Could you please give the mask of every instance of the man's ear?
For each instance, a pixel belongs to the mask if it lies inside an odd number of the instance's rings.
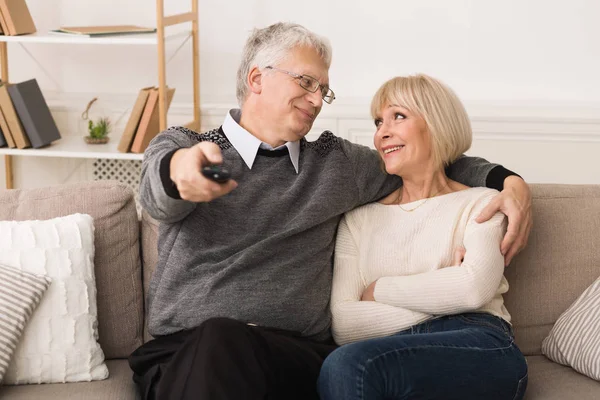
[[[248,75],[248,85],[250,89],[250,91],[256,94],[260,94],[262,90],[262,72],[257,66],[253,66]]]

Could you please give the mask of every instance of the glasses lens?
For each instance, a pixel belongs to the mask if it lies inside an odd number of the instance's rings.
[[[328,88],[324,88],[322,91],[323,95],[322,97],[324,101],[328,103],[329,104],[331,104],[335,98],[334,92],[330,89]]]
[[[307,76],[301,76],[299,80],[300,86],[301,86],[305,89],[311,92],[315,92],[319,87],[319,82],[315,79],[311,77]]]

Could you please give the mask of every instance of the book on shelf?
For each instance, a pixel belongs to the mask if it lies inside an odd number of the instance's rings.
[[[159,98],[159,92],[158,88],[153,88],[150,92],[136,132],[135,137],[130,150],[133,153],[143,153],[152,139],[160,132],[160,125],[159,106],[158,102]],[[176,88],[170,88],[166,87],[166,107],[168,111],[172,99]]]
[[[0,107],[8,128],[16,147],[20,149],[31,147],[31,144],[29,139],[25,132],[14,106],[9,93],[9,89],[10,85],[6,84],[2,84],[0,87]]]
[[[6,142],[8,147],[10,148],[14,148],[16,147],[16,143],[15,143],[6,120],[0,104],[0,128],[2,129],[2,133]]]
[[[0,126],[0,147],[4,147],[8,145],[8,144],[5,138],[2,130]]]
[[[152,33],[156,32],[156,28],[143,27],[132,25],[119,25],[117,26],[94,26],[72,27],[60,27],[59,29],[51,30],[50,33],[55,34],[76,36],[79,37],[97,37],[113,35],[135,34],[146,33]]]
[[[32,79],[20,83],[8,85],[8,90],[15,109],[33,148],[39,148],[51,144],[52,142],[61,138],[60,134],[36,79]]]
[[[5,19],[4,18],[2,13],[0,9],[0,34],[3,35],[9,35],[8,27]]]
[[[150,93],[154,87],[147,87],[140,90],[137,98],[134,104],[133,108],[120,140],[117,151],[125,153],[129,152],[143,112]]]
[[[0,12],[1,16],[0,21],[0,25],[5,35],[19,35],[35,33],[36,31],[36,27],[25,0],[0,0]]]

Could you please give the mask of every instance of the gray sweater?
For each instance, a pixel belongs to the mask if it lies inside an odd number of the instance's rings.
[[[151,335],[164,335],[195,327],[210,317],[227,317],[258,325],[290,330],[318,340],[330,337],[330,321],[329,303],[332,278],[332,260],[337,226],[342,214],[360,205],[378,200],[391,192],[401,184],[401,179],[382,172],[377,152],[325,132],[315,142],[301,141],[299,173],[295,171],[286,149],[273,151],[260,150],[250,171],[221,129],[199,134],[181,127],[174,127],[160,134],[151,142],[144,155],[140,188],[140,201],[145,210],[160,223],[158,246],[159,259],[148,293],[148,324]],[[182,200],[169,178],[168,166],[172,155],[177,149],[190,147],[201,141],[213,141],[222,149],[224,163],[239,185],[232,193],[208,203],[194,203]],[[497,166],[479,158],[463,157],[448,170],[450,177],[470,186],[485,186],[490,184],[488,175],[495,175],[496,183],[502,180],[506,173],[496,170],[491,174]]]

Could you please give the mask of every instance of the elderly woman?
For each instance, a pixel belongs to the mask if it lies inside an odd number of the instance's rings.
[[[448,178],[444,169],[469,149],[473,137],[465,109],[454,93],[439,81],[425,75],[392,78],[380,88],[374,97],[371,109],[376,128],[374,142],[386,171],[402,177],[404,185],[379,202],[366,205],[347,213],[340,223],[336,245],[331,305],[334,338],[341,346],[326,359],[319,378],[319,389],[322,400],[385,399],[522,399],[527,383],[527,366],[524,357],[514,342],[509,313],[503,303],[502,294],[508,291],[500,245],[505,229],[505,216],[499,212],[487,222],[478,223],[474,220],[497,193],[494,189],[470,188]]]

